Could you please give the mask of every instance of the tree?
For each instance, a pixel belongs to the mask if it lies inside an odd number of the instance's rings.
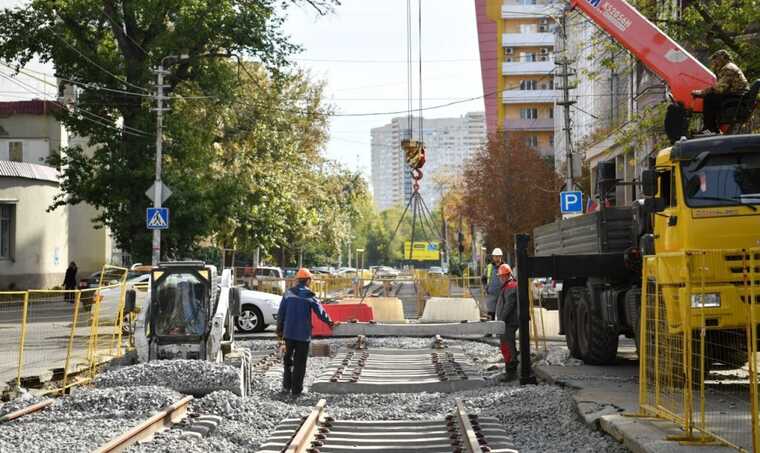
[[[90,140],[91,150],[68,149],[52,161],[63,170],[62,193],[53,207],[86,202],[100,209],[101,214],[95,221],[111,228],[118,244],[139,259],[149,256],[148,235],[143,224],[144,212],[149,203],[143,192],[152,184],[155,129],[149,88],[154,78],[152,71],[167,55],[189,54],[189,59],[178,62],[167,77],[168,93],[179,93],[190,86],[194,92],[228,105],[234,103],[241,67],[229,63],[230,58],[248,58],[258,62],[276,80],[287,70],[287,57],[297,49],[282,32],[285,8],[302,1],[250,0],[136,0],[119,2],[112,0],[33,0],[27,7],[0,11],[0,59],[22,67],[35,56],[44,62],[52,62],[60,80],[77,87],[79,101],[75,110],[62,112],[62,120],[69,129]],[[179,253],[190,248],[193,240],[210,232],[213,224],[206,224],[206,215],[215,208],[216,196],[224,193],[224,187],[201,184],[190,172],[214,166],[203,159],[215,157],[209,148],[200,156],[182,151],[200,148],[197,142],[206,143],[213,129],[205,126],[176,135],[177,128],[166,130],[167,184],[177,189],[169,204],[175,203],[171,229],[164,236],[172,252]],[[322,13],[334,4],[334,0],[306,0]],[[168,169],[173,164],[178,172],[191,176],[186,180],[180,179]],[[300,102],[288,107],[299,108]]]
[[[514,235],[518,233],[531,233],[534,227],[553,221],[558,212],[559,189],[562,182],[551,166],[533,149],[527,146],[521,137],[500,133],[491,135],[486,146],[466,166],[464,172],[464,193],[462,197],[461,213],[480,229],[485,232],[489,248],[500,247],[508,254],[514,249]]]

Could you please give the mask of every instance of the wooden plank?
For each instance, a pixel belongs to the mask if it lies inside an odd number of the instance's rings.
[[[4,423],[31,413],[33,413],[41,410],[53,403],[54,399],[46,399],[39,402],[28,406],[0,417],[0,423]]]

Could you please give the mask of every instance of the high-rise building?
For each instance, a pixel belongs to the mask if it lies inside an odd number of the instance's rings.
[[[486,140],[485,116],[483,112],[472,112],[456,118],[422,119],[422,138],[426,147],[426,163],[423,169],[424,177],[421,186],[421,195],[431,209],[440,199],[439,188],[435,182],[435,176],[452,172],[458,173],[466,160],[485,144]],[[400,117],[392,119],[390,123],[371,130],[372,183],[375,207],[380,211],[397,206],[404,206],[411,196],[413,182],[401,146],[401,141],[410,136],[410,129],[415,139],[419,137],[419,118]]]
[[[475,0],[477,16],[482,77],[488,132],[499,130],[518,134],[543,156],[554,156],[554,123],[555,101],[559,98],[554,86],[554,54],[556,19],[561,6],[554,0]]]

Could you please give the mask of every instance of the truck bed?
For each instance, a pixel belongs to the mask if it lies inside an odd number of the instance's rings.
[[[599,254],[623,252],[632,245],[632,234],[633,210],[629,207],[613,207],[571,218],[558,220],[552,223],[535,228],[533,236],[535,256]]]

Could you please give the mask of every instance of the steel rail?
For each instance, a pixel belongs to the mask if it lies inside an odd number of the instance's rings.
[[[186,416],[189,403],[194,398],[191,396],[186,396],[148,418],[139,424],[111,440],[94,451],[96,453],[101,453],[120,452],[125,450],[130,446],[135,443],[151,437],[157,432],[162,430],[180,421]]]
[[[283,451],[284,452],[299,453],[303,453],[311,448],[311,444],[318,432],[319,424],[324,416],[324,411],[326,404],[326,399],[321,399],[300,427]]]
[[[459,420],[463,438],[465,450],[471,453],[481,453],[482,449],[469,418],[469,416],[466,412],[463,404],[461,400],[456,400],[456,414]]]
[[[4,423],[41,410],[53,403],[55,401],[52,399],[46,399],[41,401],[18,410],[9,413],[1,417],[0,418],[0,423]]]

